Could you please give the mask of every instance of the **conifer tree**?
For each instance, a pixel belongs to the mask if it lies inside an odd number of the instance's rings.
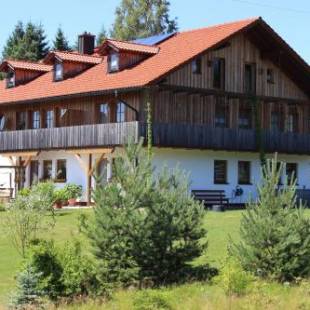
[[[104,26],[102,26],[102,28],[98,35],[97,36],[96,42],[97,46],[101,45],[107,37],[108,37],[107,32]]]
[[[64,33],[60,26],[57,30],[56,34],[55,39],[53,42],[53,50],[65,51],[69,51],[71,50],[69,44],[69,43],[64,34]]]
[[[20,21],[16,26],[12,34],[9,38],[5,47],[3,51],[3,58],[10,58],[18,60],[22,60],[37,61],[42,59],[47,53],[49,49],[44,30],[42,24],[36,25],[29,21],[25,27]]]
[[[120,6],[116,8],[115,19],[111,32],[111,36],[116,39],[125,40],[131,40],[138,38],[146,37],[161,33],[170,33],[177,30],[177,24],[176,19],[170,19],[169,12],[170,3],[166,0],[122,0]]]
[[[291,281],[298,277],[310,277],[310,219],[305,215],[303,207],[296,199],[296,181],[293,177],[288,183],[288,178],[285,178],[284,186],[279,189],[278,184],[285,168],[284,163],[279,163],[275,160],[268,160],[262,169],[263,183],[257,187],[258,199],[249,204],[245,213],[242,218],[240,231],[241,239],[241,243],[234,243],[230,250],[240,261],[244,268],[259,276],[274,279],[281,281]]]
[[[204,237],[206,233],[202,226],[203,210],[200,204],[193,200],[189,193],[187,178],[177,171],[172,172],[167,170],[154,177],[151,161],[143,147],[143,141],[136,145],[131,143],[126,147],[124,156],[115,160],[112,180],[104,186],[97,186],[94,195],[95,204],[94,213],[94,221],[86,226],[86,231],[93,247],[95,256],[99,259],[103,280],[109,283],[120,283],[124,285],[137,281],[141,284],[144,279],[151,279],[156,286],[165,283],[176,282],[191,270],[189,263],[195,258],[201,255],[206,248],[206,244],[200,242],[200,238]]]

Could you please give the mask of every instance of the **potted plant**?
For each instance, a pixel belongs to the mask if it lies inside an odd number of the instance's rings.
[[[76,204],[77,199],[79,199],[82,195],[82,187],[81,185],[73,184],[67,184],[64,188],[66,195],[68,199],[68,204],[71,206],[75,206]]]
[[[67,201],[67,194],[65,190],[66,189],[58,189],[54,191],[54,208],[59,209],[61,209],[66,201]]]

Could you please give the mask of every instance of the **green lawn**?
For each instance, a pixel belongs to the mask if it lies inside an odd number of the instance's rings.
[[[157,291],[168,299],[174,309],[264,309],[310,309],[310,283],[305,287],[298,287],[288,288],[282,285],[272,283],[264,286],[259,293],[255,292],[244,297],[232,300],[226,297],[219,287],[213,285],[198,283],[194,283]],[[223,213],[211,212],[206,212],[205,223],[208,233],[207,237],[209,245],[206,257],[201,257],[200,260],[209,262],[213,266],[218,267],[225,258],[228,241],[230,236],[235,240],[239,240],[239,226],[241,217],[243,211],[228,211]],[[0,233],[0,307],[6,304],[9,293],[14,287],[15,282],[14,277],[21,263],[21,259],[15,250],[6,239],[4,234]],[[88,249],[86,239],[78,232],[78,218],[81,213],[87,214],[91,214],[91,210],[76,210],[74,211],[60,211],[57,217],[57,223],[55,228],[46,237],[53,238],[58,245],[62,244],[74,238],[77,238],[84,242],[84,249]],[[131,290],[117,292],[114,296],[113,300],[104,305],[98,305],[96,301],[90,301],[85,305],[74,305],[62,308],[67,310],[72,309],[103,309],[107,310],[121,309],[128,310],[133,309],[133,300],[142,292],[137,292]],[[0,212],[0,221],[3,213]]]

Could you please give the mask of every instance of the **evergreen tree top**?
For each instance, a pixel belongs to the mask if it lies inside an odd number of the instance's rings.
[[[56,34],[55,39],[53,42],[53,48],[54,50],[67,51],[71,50],[68,40],[67,40],[61,27],[60,26],[57,30]]]

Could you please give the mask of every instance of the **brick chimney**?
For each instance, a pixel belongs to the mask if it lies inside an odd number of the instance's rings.
[[[91,33],[84,32],[84,33],[78,36],[78,52],[81,54],[93,54],[95,46],[95,35],[89,34]]]

